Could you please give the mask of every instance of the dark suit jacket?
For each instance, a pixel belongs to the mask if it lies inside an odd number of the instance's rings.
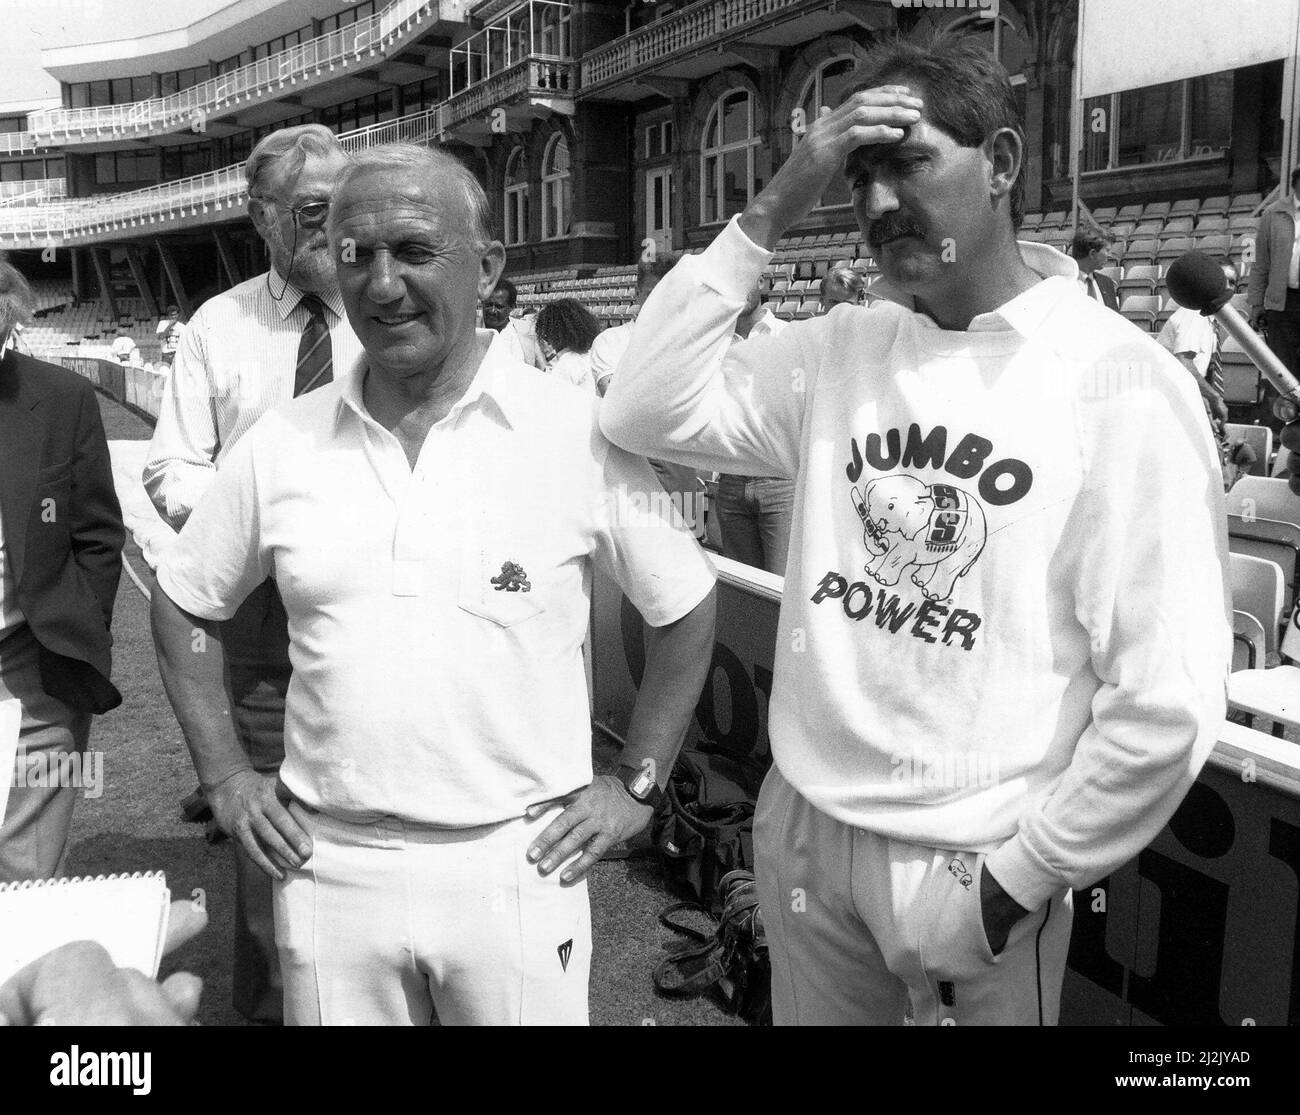
[[[16,584],[17,601],[40,647],[39,664],[43,689],[79,711],[102,713],[121,704],[121,695],[111,683],[111,619],[120,572],[125,533],[113,482],[108,447],[94,390],[88,381],[65,369],[8,350],[0,361],[0,505],[6,556]]]
[[[1094,271],[1092,277],[1101,296],[1102,303],[1108,308],[1119,313],[1120,307],[1117,284],[1111,278],[1098,272]]]

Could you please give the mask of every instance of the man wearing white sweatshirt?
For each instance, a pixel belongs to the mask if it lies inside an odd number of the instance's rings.
[[[648,299],[602,410],[602,430],[620,446],[708,469],[795,479],[796,497],[769,720],[774,765],[762,790],[756,821],[757,877],[772,951],[774,1018],[779,1023],[898,1023],[909,999],[917,1024],[1056,1023],[1070,931],[1070,889],[1088,886],[1135,856],[1165,825],[1208,756],[1223,716],[1230,643],[1223,488],[1194,386],[1168,352],[1079,290],[1074,262],[1049,247],[1018,243],[1025,137],[1006,72],[977,46],[951,41],[887,47],[869,63],[852,95],[810,127],[769,185],[702,255],[683,259]],[[834,173],[848,174],[856,216],[894,300],[839,308],[773,336],[729,343],[747,291],[785,230],[805,217]]]

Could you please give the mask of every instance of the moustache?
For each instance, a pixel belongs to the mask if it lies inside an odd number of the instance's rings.
[[[886,241],[902,235],[913,235],[924,239],[925,232],[920,223],[911,217],[892,214],[887,214],[873,224],[868,233],[868,242],[871,247],[878,248]]]

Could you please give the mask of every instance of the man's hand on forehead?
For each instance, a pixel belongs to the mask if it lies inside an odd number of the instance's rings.
[[[809,123],[790,155],[766,188],[752,201],[740,218],[741,229],[756,243],[770,251],[786,230],[804,218],[814,207],[834,177],[843,174],[848,154],[862,146],[899,143],[906,137],[909,128],[921,119],[922,100],[903,85],[886,85],[853,93],[838,106]]]

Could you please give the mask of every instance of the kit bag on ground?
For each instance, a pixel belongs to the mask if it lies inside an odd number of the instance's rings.
[[[731,871],[718,882],[723,906],[711,933],[696,929],[681,921],[681,914],[701,909],[692,902],[679,902],[662,911],[659,919],[662,925],[687,938],[656,966],[653,976],[656,988],[667,997],[695,998],[709,993],[726,1011],[759,1025],[771,1025],[770,964],[754,878],[751,871]]]
[[[650,829],[669,885],[677,893],[718,915],[724,903],[718,884],[730,871],[753,868],[753,820],[756,800],[766,766],[761,761],[687,747],[681,751]]]

